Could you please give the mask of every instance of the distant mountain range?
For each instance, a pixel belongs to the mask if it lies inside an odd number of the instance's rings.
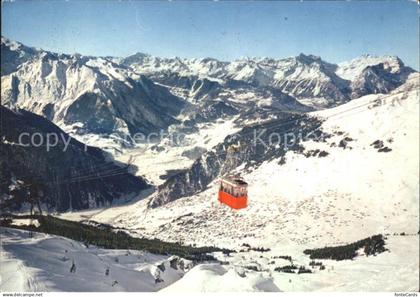
[[[198,59],[161,58],[139,53],[125,58],[99,57],[59,54],[29,47],[2,37],[1,43],[2,61],[1,65],[2,105],[9,107],[19,107],[43,116],[74,134],[132,135],[138,132],[148,133],[180,124],[194,126],[196,121],[208,121],[262,107],[274,110],[303,112],[318,108],[332,107],[367,94],[386,93],[402,84],[414,70],[406,66],[398,57],[386,56],[379,57],[365,56],[337,65],[323,61],[320,57],[301,54],[296,57],[282,59],[254,58],[225,62],[210,58]]]
[[[203,124],[211,124],[230,119],[242,130],[237,135],[244,144],[249,142],[249,135],[245,133],[251,124],[257,127],[262,120],[288,121],[290,125],[285,127],[260,126],[276,133],[290,132],[302,128],[312,130],[321,125],[318,119],[306,116],[305,112],[333,107],[368,94],[388,93],[404,84],[414,70],[406,66],[398,57],[386,56],[377,57],[367,55],[338,65],[327,62],[316,56],[303,54],[285,59],[251,58],[225,62],[210,58],[200,59],[160,58],[140,53],[124,58],[59,54],[29,47],[1,37],[1,72],[2,122],[2,151],[7,152],[0,159],[2,170],[1,198],[7,200],[10,187],[15,187],[16,181],[36,178],[45,184],[48,199],[43,201],[51,208],[60,210],[81,209],[107,204],[132,194],[137,194],[148,187],[147,181],[136,177],[109,161],[100,149],[90,147],[88,151],[81,150],[83,144],[75,139],[88,136],[111,139],[121,146],[134,146],[127,136],[163,131],[195,134]],[[198,147],[199,156],[190,169],[176,174],[160,187],[160,193],[151,200],[149,206],[155,207],[202,190],[220,174],[235,168],[235,163],[229,169],[223,166],[228,157],[222,153],[234,140],[226,139],[208,151]],[[54,131],[73,137],[69,150],[64,152],[57,148],[48,153],[43,149],[18,147],[18,133],[27,130],[45,134]],[[271,158],[280,158],[287,152],[274,148],[267,154],[255,147],[247,146],[247,151],[240,163],[259,164]],[[168,150],[164,143],[158,143],[154,149]],[[91,178],[88,182],[77,179],[86,176]],[[302,148],[297,144],[293,149],[298,151]],[[73,168],[69,164],[80,164]]]

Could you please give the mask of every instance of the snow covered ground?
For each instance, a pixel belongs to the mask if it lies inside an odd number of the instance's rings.
[[[281,246],[269,252],[244,252],[225,259],[232,264],[224,265],[202,265],[195,267],[180,280],[165,288],[164,291],[186,292],[191,291],[199,292],[216,291],[293,291],[297,292],[308,291],[418,291],[418,251],[419,239],[417,235],[411,236],[388,236],[387,247],[390,251],[376,256],[367,257],[361,256],[353,260],[340,261],[328,260],[322,260],[326,270],[320,270],[312,268],[312,274],[296,274],[277,272],[273,268],[290,264],[286,260],[274,258],[278,255],[285,251]],[[304,265],[308,268],[309,258],[297,254],[293,261],[295,265]],[[262,271],[257,272],[245,268],[249,266],[254,266]]]
[[[281,291],[275,284],[272,277],[255,272],[250,272],[245,275],[231,267],[217,264],[203,264],[195,267],[179,281],[161,291],[168,292],[254,292],[258,291],[271,292]]]
[[[18,291],[64,291],[68,292],[77,291],[156,291],[180,279],[186,272],[179,269],[173,269],[170,264],[171,257],[151,254],[146,252],[127,250],[114,250],[102,249],[91,246],[87,247],[83,244],[63,237],[53,236],[37,233],[31,238],[27,231],[5,228],[0,228],[1,241],[0,250],[1,267],[0,272],[0,288],[1,292]],[[74,262],[75,272],[70,271]],[[157,266],[164,267],[163,271]]]
[[[290,264],[288,260],[278,258],[284,251],[281,246],[268,252],[249,251],[236,253],[226,256],[218,255],[220,259],[224,258],[224,263],[201,264],[186,270],[174,269],[170,266],[171,257],[155,255],[139,251],[100,249],[92,246],[88,247],[78,242],[61,237],[35,233],[32,239],[26,231],[0,227],[2,241],[1,248],[0,290],[4,292],[25,291],[151,291],[163,290],[165,292],[211,292],[297,291],[418,291],[418,253],[419,237],[415,235],[397,236],[388,236],[386,247],[390,250],[376,256],[366,257],[362,255],[353,260],[340,261],[322,260],[326,268],[322,271],[312,267],[312,274],[295,274],[276,272],[274,268]],[[301,253],[292,259],[294,264],[308,266],[309,259]],[[71,267],[74,262],[76,269],[72,274]],[[248,267],[255,267],[256,271]]]

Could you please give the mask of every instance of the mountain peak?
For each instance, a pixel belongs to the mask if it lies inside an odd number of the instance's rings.
[[[132,63],[139,64],[144,63],[144,61],[148,60],[153,57],[149,54],[144,53],[140,52],[137,52],[133,54],[126,57],[122,59],[122,63],[125,64],[134,64]]]
[[[29,48],[20,43],[7,38],[8,37],[1,36],[1,45],[10,48],[10,50],[16,50],[25,48]]]
[[[395,73],[399,72],[404,69],[410,67],[406,67],[402,61],[398,56],[386,55],[381,55],[381,56],[369,54],[365,54],[360,56],[349,61],[343,62],[338,64],[337,75],[347,80],[353,80],[365,69],[370,66],[374,66],[376,65],[383,64],[390,72]]]
[[[322,57],[309,54],[311,55],[306,55],[302,53],[301,53],[296,57],[296,61],[297,60],[303,63],[308,64],[315,62],[320,62],[321,60],[321,58]]]

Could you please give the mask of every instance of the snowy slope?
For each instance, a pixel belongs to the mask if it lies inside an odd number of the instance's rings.
[[[266,253],[249,251],[237,253],[219,258],[231,264],[201,264],[183,271],[173,269],[169,263],[172,258],[135,251],[99,249],[91,246],[87,248],[78,242],[63,238],[35,233],[34,238],[29,238],[27,232],[8,228],[1,228],[2,242],[0,252],[0,288],[3,292],[24,291],[134,291],[194,292],[312,291],[316,290],[329,291],[415,291],[418,277],[418,250],[418,236],[388,236],[387,247],[390,251],[375,257],[359,257],[354,261],[342,261],[322,260],[327,269],[323,271],[314,270],[311,275],[285,274],[274,271],[274,267],[291,264],[287,261],[276,257],[286,250],[281,247]],[[308,265],[308,259],[302,256],[294,258],[294,263]],[[75,273],[69,273],[74,259],[76,269]],[[258,272],[246,268],[250,266],[257,267]],[[417,261],[411,257],[417,255]],[[110,275],[105,275],[108,268]],[[156,282],[156,278],[163,281]],[[165,266],[164,272],[161,265]]]
[[[210,189],[194,197],[186,198],[162,208],[147,212],[148,226],[157,224],[155,232],[162,236],[165,232],[170,238],[175,234],[186,234],[186,240],[192,237],[187,225],[170,225],[162,231],[162,221],[170,223],[177,208],[182,215],[194,211],[185,221],[206,221],[207,228],[215,223],[217,237],[224,243],[227,234],[216,227],[219,221],[234,224],[237,218],[244,219],[242,228],[229,229],[229,236],[237,236],[243,238],[254,231],[260,242],[270,243],[271,237],[266,236],[267,232],[280,233],[282,238],[303,243],[313,243],[324,244],[324,240],[339,242],[346,240],[354,240],[358,237],[381,232],[418,232],[418,191],[418,155],[419,141],[417,136],[419,131],[418,120],[418,77],[413,77],[411,82],[415,83],[415,88],[410,89],[408,84],[389,96],[385,97],[370,95],[337,108],[317,113],[317,115],[326,118],[322,127],[327,133],[343,132],[343,135],[336,134],[324,143],[309,141],[304,143],[305,151],[319,149],[330,153],[324,158],[309,157],[291,152],[286,155],[286,164],[281,165],[275,160],[264,164],[244,176],[249,183],[250,208],[237,213],[217,207],[216,197],[217,185],[213,184]],[[205,242],[215,235],[199,228],[194,233]],[[383,141],[385,147],[392,148],[391,152],[380,152],[371,145],[377,140]],[[350,137],[349,148],[344,149],[337,145],[344,137]],[[364,227],[358,232],[351,232],[358,229]],[[261,224],[266,231],[261,231]],[[170,208],[171,215],[166,214]]]
[[[1,241],[0,250],[0,288],[1,292],[24,291],[63,291],[68,292],[77,291],[81,292],[92,291],[156,291],[178,280],[184,275],[185,271],[173,269],[169,264],[171,257],[151,254],[146,252],[126,250],[110,250],[97,248],[92,246],[87,247],[79,242],[61,237],[47,235],[39,233],[34,233],[34,237],[30,238],[28,232],[9,228],[0,228]],[[74,262],[76,269],[74,273],[69,272]],[[157,266],[162,267],[163,263],[164,271]]]
[[[302,230],[306,235],[304,241],[318,241],[309,234],[322,234],[336,237],[338,242],[360,237],[360,233],[347,232],[366,222],[365,227],[359,231],[367,235],[377,232],[387,232],[418,231],[418,206],[418,103],[418,76],[414,76],[410,82],[394,92],[391,96],[369,95],[336,108],[316,113],[326,119],[322,127],[328,132],[339,132],[325,142],[315,143],[311,141],[304,143],[305,151],[317,149],[328,151],[329,155],[323,158],[309,157],[296,153],[287,153],[285,165],[278,164],[276,160],[265,163],[244,176],[249,183],[250,207],[239,212],[232,211],[222,206],[217,206],[216,197],[217,187],[215,183],[206,191],[193,197],[181,199],[159,208],[145,212],[147,232],[174,240],[184,234],[187,240],[196,241],[202,236],[210,236],[208,230],[197,229],[194,233],[184,232],[188,226],[169,224],[164,232],[158,228],[164,223],[170,223],[174,218],[192,212],[192,218],[196,216],[196,221],[204,221],[211,226],[211,218],[216,226],[219,220],[234,223],[235,218],[255,218],[243,221],[248,231],[257,230],[256,226],[265,222],[267,229],[271,225],[290,239],[302,238]],[[139,224],[137,218],[147,202],[143,201],[127,210],[127,215],[122,222],[128,227],[135,228]],[[112,209],[100,213],[94,220],[116,223],[112,221]],[[377,140],[383,141],[385,146],[391,148],[391,152],[380,152],[371,145]],[[345,137],[350,137],[349,148],[344,149],[337,144]],[[239,229],[228,234],[244,237],[243,229]],[[220,239],[229,240],[221,229],[216,231]],[[320,223],[310,225],[322,216],[327,218]],[[303,225],[298,222],[307,219],[308,223]],[[268,240],[261,231],[258,236]],[[273,215],[278,222],[273,223]],[[192,238],[196,232],[197,238]]]

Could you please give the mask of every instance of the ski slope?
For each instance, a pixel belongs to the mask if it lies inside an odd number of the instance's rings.
[[[156,291],[178,280],[184,275],[185,271],[178,269],[173,269],[170,264],[171,257],[151,254],[146,252],[127,250],[113,250],[103,249],[92,246],[87,247],[82,243],[62,237],[35,233],[32,239],[27,231],[8,228],[0,228],[1,241],[0,250],[0,288],[1,292],[24,291],[59,291],[70,292],[77,291],[81,292],[90,291]],[[73,262],[76,268],[74,273],[70,272]],[[183,260],[187,264],[185,270],[189,269],[189,261]],[[164,272],[158,266],[164,265]]]

